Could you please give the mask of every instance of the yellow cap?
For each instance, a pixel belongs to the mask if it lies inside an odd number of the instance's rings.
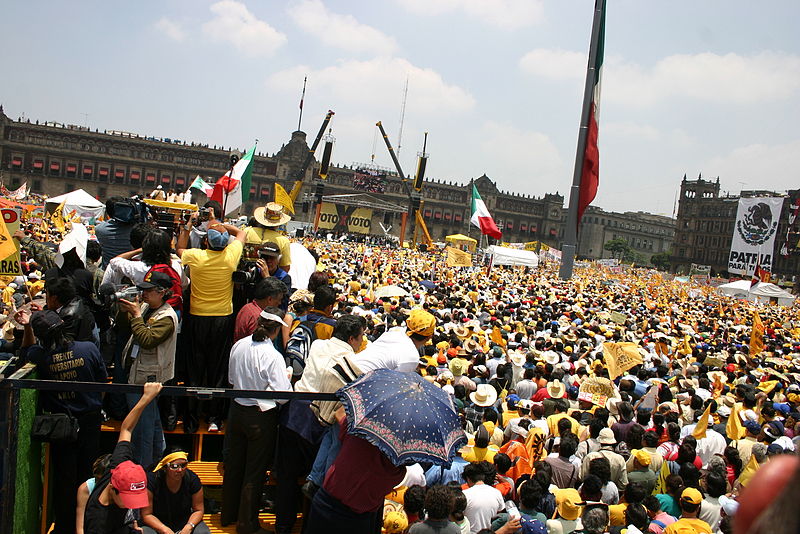
[[[703,499],[702,495],[697,489],[693,488],[685,488],[681,494],[681,500],[687,502],[694,504],[701,504]]]
[[[638,462],[641,466],[650,466],[652,459],[649,453],[641,449],[633,451],[633,456]]]
[[[393,511],[388,513],[384,519],[383,526],[383,532],[386,534],[402,534],[408,527],[408,520],[404,512]]]
[[[406,322],[409,335],[416,333],[427,337],[432,336],[435,330],[436,322],[435,317],[431,314],[421,309],[414,309],[411,313]]]

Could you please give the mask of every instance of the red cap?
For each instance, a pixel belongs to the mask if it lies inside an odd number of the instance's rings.
[[[118,492],[125,507],[131,509],[139,509],[148,505],[149,501],[147,493],[147,479],[143,467],[129,460],[123,462],[111,471],[111,484]]]

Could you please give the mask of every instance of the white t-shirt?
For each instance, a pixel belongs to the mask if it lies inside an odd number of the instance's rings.
[[[415,372],[419,364],[419,352],[407,334],[406,327],[395,327],[386,332],[362,351],[352,356],[351,360],[364,373],[377,369],[389,369],[401,372]]]
[[[501,492],[491,486],[484,484],[477,484],[463,491],[467,501],[467,505],[464,513],[470,524],[470,532],[474,534],[485,528],[490,528],[491,524],[491,519],[500,511],[504,509],[504,501]]]

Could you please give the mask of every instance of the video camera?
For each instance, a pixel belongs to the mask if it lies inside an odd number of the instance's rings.
[[[138,195],[131,198],[118,201],[113,204],[113,218],[120,222],[131,224],[146,222],[150,213],[148,207]]]
[[[238,269],[232,273],[232,279],[234,283],[245,285],[253,285],[261,279],[261,274],[257,264],[257,259],[266,259],[265,255],[260,254],[261,244],[246,244],[242,256]]]
[[[140,294],[140,290],[135,286],[122,286],[119,289],[109,282],[101,285],[98,291],[101,305],[105,308],[108,309],[121,300],[135,301]]]

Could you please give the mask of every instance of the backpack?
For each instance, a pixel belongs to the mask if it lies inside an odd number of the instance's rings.
[[[172,295],[167,301],[176,311],[182,311],[182,292],[181,277],[171,265],[167,264],[156,264],[151,267],[145,275],[145,279],[150,272],[159,272],[167,274],[172,280],[172,285],[171,289]]]
[[[297,321],[292,330],[285,349],[285,357],[286,365],[292,368],[292,373],[294,377],[299,377],[303,372],[311,344],[317,339],[317,335],[315,327],[315,322],[306,320],[301,322]]]

